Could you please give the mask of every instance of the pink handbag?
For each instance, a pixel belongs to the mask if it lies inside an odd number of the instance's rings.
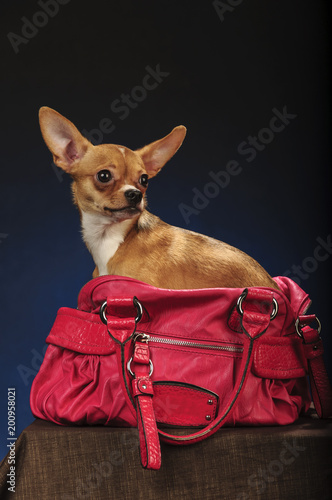
[[[274,278],[281,290],[258,287],[245,289],[225,288],[190,290],[159,289],[133,279],[117,276],[102,276],[87,283],[79,294],[78,309],[61,308],[47,340],[48,346],[43,363],[33,383],[31,391],[31,408],[35,417],[66,425],[138,426],[142,466],[157,470],[161,465],[159,437],[171,444],[191,444],[206,438],[223,426],[245,425],[250,426],[291,424],[310,407],[311,400],[307,375],[311,381],[311,389],[317,412],[322,417],[332,416],[332,395],[322,357],[323,350],[318,319],[313,315],[305,315],[310,303],[308,295],[290,279],[283,277]],[[162,430],[163,426],[192,427],[191,432],[179,435]]]

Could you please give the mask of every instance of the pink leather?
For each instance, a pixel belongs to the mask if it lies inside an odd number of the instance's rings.
[[[301,338],[292,336],[293,337],[281,337],[277,338],[263,337],[259,343],[255,352],[253,367],[253,372],[258,376],[263,378],[278,379],[285,379],[305,377],[307,372],[307,361]]]
[[[303,327],[302,332],[304,343],[305,354],[308,360],[310,381],[313,399],[317,413],[322,418],[329,418],[332,414],[332,389],[323,360],[323,350],[322,341],[317,331],[309,327]]]
[[[325,407],[321,395],[330,402],[326,373],[322,368],[321,343],[316,335],[314,348],[307,332],[307,339],[300,339],[295,330],[295,321],[300,316],[303,323],[310,300],[308,295],[287,277],[275,278],[281,290],[250,288],[243,302],[243,316],[239,315],[236,306],[243,289],[168,290],[156,288],[129,278],[114,276],[104,276],[88,282],[79,293],[78,310],[61,308],[47,340],[49,344],[43,363],[32,385],[30,401],[33,415],[59,424],[88,425],[139,426],[142,465],[149,468],[160,468],[160,449],[156,422],[186,426],[207,425],[204,429],[179,437],[159,431],[164,440],[174,444],[187,444],[204,439],[223,425],[284,425],[294,422],[302,412],[308,411],[311,400],[306,376],[309,369],[314,386],[313,393],[318,405]],[[132,301],[135,295],[143,306],[143,318],[136,324],[137,311]],[[99,309],[106,299],[107,326],[100,320]],[[272,321],[270,315],[274,307],[272,297],[278,302],[278,313]],[[326,417],[332,410],[328,402],[326,410],[322,409],[321,414]],[[141,334],[149,335],[148,343],[142,342]],[[127,366],[132,357],[130,367],[135,377],[129,373]]]
[[[134,365],[132,368],[134,374],[134,378],[132,382],[133,394],[136,400],[137,418],[140,446],[140,453],[142,465],[146,468],[158,470],[161,464],[161,457],[160,444],[152,399],[153,395],[153,385],[150,379],[150,356],[148,344],[137,340],[135,343],[133,358]]]
[[[146,364],[149,365],[150,358],[150,354],[148,345],[144,343],[138,343],[140,344],[136,344],[136,349],[135,347],[133,358],[133,362],[142,364]]]
[[[196,386],[159,382],[155,382],[153,386],[154,392],[153,403],[155,414],[158,415],[158,422],[163,424],[188,427],[193,426],[206,426],[208,422],[215,419],[218,407],[218,397],[213,393],[203,390]]]

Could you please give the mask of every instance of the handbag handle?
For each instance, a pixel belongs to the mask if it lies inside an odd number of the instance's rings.
[[[173,435],[158,429],[158,432],[162,440],[170,444],[181,445],[192,444],[203,440],[215,433],[219,428],[226,424],[227,421],[231,416],[234,410],[236,404],[239,399],[240,395],[244,389],[248,374],[252,363],[254,339],[250,339],[245,341],[242,361],[239,374],[231,395],[225,407],[219,409],[217,417],[207,426],[203,429],[195,433],[184,435]]]
[[[143,466],[150,469],[160,469],[160,451],[158,434],[163,441],[173,444],[191,444],[205,439],[216,432],[220,427],[224,425],[231,416],[243,390],[252,364],[255,344],[255,340],[259,338],[266,332],[271,320],[276,316],[277,308],[272,292],[268,290],[245,289],[239,298],[238,305],[241,327],[244,334],[243,353],[238,377],[231,395],[224,408],[219,410],[218,415],[207,427],[193,434],[179,436],[167,433],[157,428],[152,402],[153,390],[150,381],[150,364],[149,349],[147,343],[143,348],[141,340],[136,339],[134,350],[134,361],[136,360],[138,368],[137,372],[131,374],[135,377],[133,381],[133,390],[136,401],[136,406],[140,443],[141,458]],[[129,341],[133,336],[136,329],[136,320],[132,335],[128,336],[127,321],[122,319],[121,324],[126,323],[126,334],[112,331],[113,321],[107,322],[109,327],[108,331],[111,337],[116,340],[119,366],[125,395],[130,406],[135,406],[129,391],[128,379],[124,367],[124,361],[128,353]],[[112,298],[108,298],[107,303],[111,310],[116,305],[117,310],[120,303],[117,298],[115,304]],[[124,304],[126,309],[130,304],[126,298]],[[102,308],[101,316],[105,316],[103,321],[107,319]],[[134,302],[137,310],[137,301],[135,297]],[[247,307],[248,302],[255,305]],[[257,304],[261,305],[257,311]]]
[[[231,417],[242,392],[244,390],[254,357],[255,344],[255,340],[261,337],[266,331],[270,323],[276,316],[278,309],[276,302],[271,293],[265,290],[261,290],[258,298],[256,290],[250,289],[246,289],[239,298],[237,308],[240,315],[240,319],[242,330],[244,334],[243,353],[238,376],[232,392],[225,406],[219,409],[217,417],[207,426],[198,432],[186,435],[173,435],[157,429],[162,440],[170,444],[181,445],[192,444],[203,440],[215,433],[219,429],[226,424]],[[247,310],[246,307],[242,307],[244,299],[256,301],[264,301],[264,303],[270,303],[270,307],[263,312],[255,312]]]
[[[135,330],[143,312],[137,299],[120,299],[108,298],[107,303],[114,315],[108,322],[104,312],[105,306],[102,310],[102,321],[108,324],[108,331],[112,338],[116,341],[119,365],[125,396],[130,407],[137,415],[140,438],[142,463],[144,467],[155,469],[160,468],[160,454],[158,434],[162,440],[168,443],[178,445],[187,445],[206,439],[229,421],[244,389],[253,362],[257,339],[264,335],[271,321],[277,315],[278,305],[272,291],[260,288],[248,288],[240,295],[237,305],[243,337],[243,353],[238,376],[230,397],[226,404],[219,408],[218,415],[209,425],[195,433],[186,435],[174,435],[157,429],[152,404],[153,389],[150,383],[150,360],[147,347],[144,360],[138,359],[141,354],[135,352],[142,373],[131,373],[135,378],[133,382],[136,406],[129,390],[130,383],[124,362],[129,356],[131,341],[134,337]],[[323,351],[319,331],[305,327],[301,330],[302,325],[313,318],[301,316],[296,329],[304,344],[304,354],[308,361],[309,373],[311,380],[315,405],[320,416],[327,417],[332,414],[332,395],[326,374],[323,369],[324,365],[322,357]],[[136,320],[133,319],[135,308],[137,313]],[[135,346],[141,344],[136,337]],[[119,315],[119,319],[115,320],[114,316]],[[133,318],[128,321],[128,315]]]

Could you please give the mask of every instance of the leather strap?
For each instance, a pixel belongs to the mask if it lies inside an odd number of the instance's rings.
[[[119,337],[116,332],[122,329],[127,331],[125,338],[131,335],[135,327],[134,319],[135,311],[131,303],[131,309],[125,312],[133,318],[129,323],[125,321],[119,324],[116,316],[111,315],[117,313],[113,310],[107,313],[110,330],[116,339],[110,335],[101,320],[98,314],[91,313],[69,308],[60,308],[52,328],[46,340],[47,343],[59,346],[83,354],[110,355],[116,353],[116,344]],[[307,361],[305,357],[302,340],[297,336],[290,336],[274,337],[266,336],[261,339],[255,353],[252,369],[257,376],[265,378],[283,379],[307,376]],[[126,307],[122,310],[117,307],[117,312],[123,312]],[[240,318],[237,322],[240,326]]]
[[[255,350],[252,368],[257,376],[268,378],[284,379],[304,376],[309,373],[313,399],[318,415],[322,418],[332,417],[332,390],[324,363],[322,341],[317,330],[307,327],[302,328],[303,337],[298,339],[286,337],[263,337]],[[59,309],[57,316],[51,331],[46,340],[48,343],[85,354],[107,355],[112,354],[117,350],[114,340],[107,331],[98,314],[97,314],[64,307]],[[131,301],[126,300],[124,306],[120,307],[119,301],[115,300],[113,314],[124,314],[134,317],[135,309]],[[131,334],[135,326],[133,318],[129,323],[125,320],[121,326],[114,316],[110,319],[110,325],[113,331],[126,325],[127,336]],[[314,315],[300,316],[300,323],[304,324],[317,319]],[[127,356],[119,353],[119,361]],[[125,349],[129,354],[129,344]],[[133,406],[131,401],[130,406],[134,411]]]
[[[250,370],[253,359],[254,345],[254,339],[244,341],[244,348],[242,361],[238,378],[231,395],[225,407],[220,407],[217,417],[205,428],[195,433],[187,435],[182,435],[180,436],[167,433],[159,429],[159,434],[162,440],[171,444],[183,445],[192,444],[203,440],[215,433],[219,428],[226,424],[228,418],[230,418],[243,390],[244,390],[246,381]]]
[[[230,419],[235,407],[241,396],[251,369],[259,376],[271,378],[291,378],[303,376],[308,368],[312,390],[312,394],[317,413],[322,418],[332,417],[332,391],[324,364],[322,343],[317,330],[305,325],[301,330],[302,349],[294,339],[282,338],[272,339],[263,336],[270,323],[273,296],[271,291],[262,289],[248,289],[242,305],[243,314],[240,319],[244,339],[242,360],[234,390],[226,404],[221,406],[216,417],[208,426],[193,434],[182,436],[172,435],[157,429],[152,403],[153,389],[149,374],[150,368],[148,347],[136,341],[133,358],[135,378],[131,381],[127,371],[127,363],[131,350],[131,342],[136,328],[135,311],[132,299],[126,298],[108,298],[107,303],[108,335],[98,315],[66,308],[60,310],[55,325],[46,341],[89,354],[110,354],[116,352],[125,395],[132,411],[136,413],[141,447],[141,459],[144,467],[157,470],[160,466],[160,445],[158,435],[166,442],[174,444],[191,444],[202,440],[213,434]],[[300,319],[305,324],[316,317],[308,316]],[[258,311],[253,305],[260,301],[264,306]],[[281,355],[287,353],[287,359],[278,365]],[[272,362],[277,358],[278,362],[274,367]],[[132,383],[132,391],[128,390]]]
[[[244,389],[253,360],[256,346],[256,340],[260,338],[266,331],[270,323],[272,307],[273,307],[272,299],[273,297],[272,293],[266,290],[261,289],[258,297],[257,290],[247,289],[245,294],[246,300],[242,305],[243,313],[241,316],[241,325],[244,335],[243,354],[238,376],[231,395],[228,401],[224,407],[219,409],[216,419],[203,429],[193,434],[178,436],[169,434],[159,430],[159,434],[163,441],[173,444],[182,444],[182,445],[195,443],[203,440],[215,433],[218,429],[225,425],[231,416]],[[270,304],[265,310],[259,312],[251,310],[251,303],[260,301]],[[248,309],[245,304],[249,305]]]
[[[316,411],[320,418],[327,418],[332,416],[332,390],[324,362],[323,355],[323,348],[322,341],[317,330],[307,326],[301,329],[305,355],[308,361],[308,368],[312,395]]]
[[[136,340],[134,354],[132,360],[135,366],[134,371],[135,377],[132,382],[133,394],[136,401],[137,418],[139,435],[141,461],[144,468],[156,470],[160,469],[161,463],[161,457],[160,442],[158,436],[158,431],[156,423],[152,401],[153,393],[153,386],[150,377],[150,357],[148,344]]]
[[[174,444],[191,444],[205,439],[216,432],[220,427],[224,425],[231,416],[244,388],[253,360],[255,341],[265,333],[270,323],[273,294],[267,290],[261,290],[258,298],[257,291],[248,289],[246,293],[241,320],[242,330],[244,334],[243,354],[238,377],[231,395],[225,407],[220,409],[216,419],[203,429],[193,434],[181,436],[169,434],[157,429],[152,401],[153,391],[149,376],[150,372],[150,359],[148,346],[136,338],[134,353],[132,360],[136,368],[131,368],[135,378],[132,383],[133,393],[136,401],[141,460],[144,467],[156,470],[160,468],[161,462],[160,444],[158,434],[164,441]],[[261,311],[252,310],[252,302],[256,303],[259,299],[270,305]],[[121,341],[127,344],[130,337],[122,330],[120,335],[116,332],[117,343],[120,347]],[[108,299],[108,305],[112,307],[112,299]],[[124,375],[123,357],[121,374]],[[111,330],[113,325],[111,320],[108,325]],[[114,331],[109,330],[110,335],[114,337]]]

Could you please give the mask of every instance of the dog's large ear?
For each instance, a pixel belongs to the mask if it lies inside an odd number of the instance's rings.
[[[70,173],[71,168],[84,156],[87,149],[91,144],[87,139],[83,137],[76,127],[67,119],[53,109],[46,107],[42,107],[39,111],[39,119],[41,131],[45,142],[47,146],[53,154],[54,163],[65,171]]]
[[[154,177],[171,157],[173,156],[180,147],[186,135],[186,128],[181,125],[174,128],[170,134],[165,137],[150,144],[136,151],[141,157],[144,163],[146,171],[147,171],[150,177]]]

